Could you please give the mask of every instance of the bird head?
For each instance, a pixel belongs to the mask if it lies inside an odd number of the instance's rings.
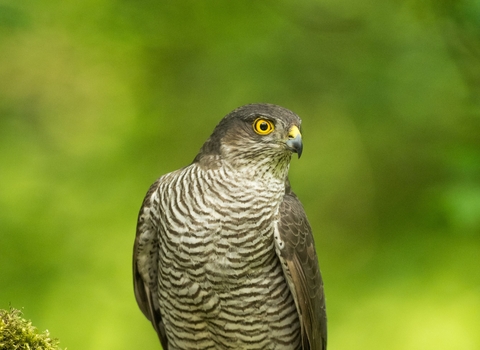
[[[237,108],[222,119],[195,159],[196,162],[211,156],[221,159],[236,167],[254,167],[267,166],[271,168],[285,168],[288,172],[288,166],[292,153],[296,153],[301,156],[303,148],[302,138],[300,130],[301,122],[300,118],[289,110],[282,107],[270,104],[251,104]]]

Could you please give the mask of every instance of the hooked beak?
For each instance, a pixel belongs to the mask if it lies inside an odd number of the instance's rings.
[[[293,125],[289,130],[288,139],[286,142],[287,148],[293,152],[297,153],[298,154],[298,158],[300,158],[302,153],[303,148],[302,137],[299,129],[297,126]]]

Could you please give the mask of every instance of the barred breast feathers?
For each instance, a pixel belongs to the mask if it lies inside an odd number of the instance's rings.
[[[187,348],[196,342],[203,341],[211,345],[218,341],[227,344],[252,341],[257,337],[259,348],[273,342],[295,344],[299,343],[298,314],[275,251],[273,240],[274,223],[278,212],[278,206],[284,194],[284,183],[277,178],[252,178],[248,172],[239,173],[238,170],[223,166],[215,169],[206,169],[196,163],[160,178],[158,189],[151,195],[152,201],[159,206],[157,223],[159,235],[158,289],[160,309],[170,310],[163,320],[170,338],[181,348]],[[194,327],[188,333],[185,327]],[[198,320],[191,325],[190,319]]]

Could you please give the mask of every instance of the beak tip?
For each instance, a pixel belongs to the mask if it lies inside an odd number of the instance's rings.
[[[303,148],[304,147],[301,147],[298,149],[297,150],[298,159],[300,159],[302,154]]]
[[[299,133],[296,137],[289,139],[286,143],[287,146],[290,151],[297,153],[298,157],[298,159],[301,157],[303,149],[303,145],[301,136]]]

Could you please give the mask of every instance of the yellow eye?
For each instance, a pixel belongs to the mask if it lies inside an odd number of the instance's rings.
[[[274,126],[272,122],[265,119],[259,118],[255,120],[253,124],[253,128],[256,133],[260,135],[266,135],[270,133],[274,130]]]

